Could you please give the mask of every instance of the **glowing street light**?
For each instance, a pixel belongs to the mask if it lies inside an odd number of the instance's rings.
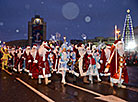
[[[66,36],[63,37],[64,41],[65,43],[66,41]]]
[[[134,41],[130,41],[127,46],[126,48],[129,50],[134,50],[136,47],[136,43]]]
[[[117,25],[115,25],[115,40],[120,39],[118,38],[122,35],[120,35],[120,30],[117,29]]]
[[[116,34],[119,34],[121,32],[118,30],[117,29]]]

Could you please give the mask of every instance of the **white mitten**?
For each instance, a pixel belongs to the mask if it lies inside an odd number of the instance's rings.
[[[108,63],[106,62],[105,66],[107,66]]]
[[[31,60],[28,60],[28,62],[31,62]]]
[[[103,64],[103,60],[100,60],[100,63]]]
[[[124,63],[120,63],[120,66],[124,65],[122,64]]]
[[[109,68],[105,68],[105,71],[103,72],[107,73],[109,70]]]
[[[32,61],[35,63],[38,63],[38,61],[36,60]]]

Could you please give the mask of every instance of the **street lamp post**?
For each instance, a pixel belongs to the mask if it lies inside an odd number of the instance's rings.
[[[115,40],[118,40],[120,36],[120,30],[117,30],[117,25],[115,25]]]

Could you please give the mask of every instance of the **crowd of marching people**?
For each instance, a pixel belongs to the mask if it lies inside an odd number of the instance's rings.
[[[134,52],[126,52],[125,55],[126,61],[128,65],[138,65],[138,52],[136,51],[132,51]]]
[[[83,77],[83,82],[86,83],[93,83],[93,76],[97,77],[98,82],[102,81],[101,77],[108,76],[110,77],[111,86],[116,85],[121,88],[123,82],[128,83],[128,76],[126,67],[125,56],[124,58],[123,42],[120,40],[116,40],[112,46],[102,43],[98,46],[94,45],[91,46],[87,44],[81,44],[83,43],[75,44],[68,44],[68,41],[67,43],[65,38],[64,41],[62,45],[60,46],[56,44],[49,43],[45,41],[43,41],[43,43],[38,47],[35,43],[32,47],[28,46],[24,49],[23,50],[20,46],[17,50],[13,46],[12,48],[8,48],[5,46],[1,47],[0,52],[1,50],[2,57],[1,55],[2,70],[9,69],[15,72],[19,73],[26,72],[32,79],[38,79],[38,83],[40,84],[42,83],[42,79],[44,79],[46,85],[51,82],[50,78],[53,74],[54,72],[62,75],[62,78],[61,83],[66,84],[66,74],[67,72],[75,76],[73,77]]]

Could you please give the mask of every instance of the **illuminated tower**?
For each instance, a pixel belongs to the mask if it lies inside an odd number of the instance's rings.
[[[135,40],[133,28],[132,21],[130,13],[130,11],[128,8],[127,13],[125,20],[123,31],[122,38],[123,38],[125,51],[129,50],[129,51],[135,48],[134,47],[133,45],[135,44]],[[132,45],[132,46],[131,47],[131,45]]]
[[[39,15],[37,15],[33,18],[32,19],[32,20],[28,22],[28,39],[29,45],[33,46],[31,45],[35,44],[40,45],[42,42],[46,40],[46,21],[45,23],[42,17],[41,19]]]

